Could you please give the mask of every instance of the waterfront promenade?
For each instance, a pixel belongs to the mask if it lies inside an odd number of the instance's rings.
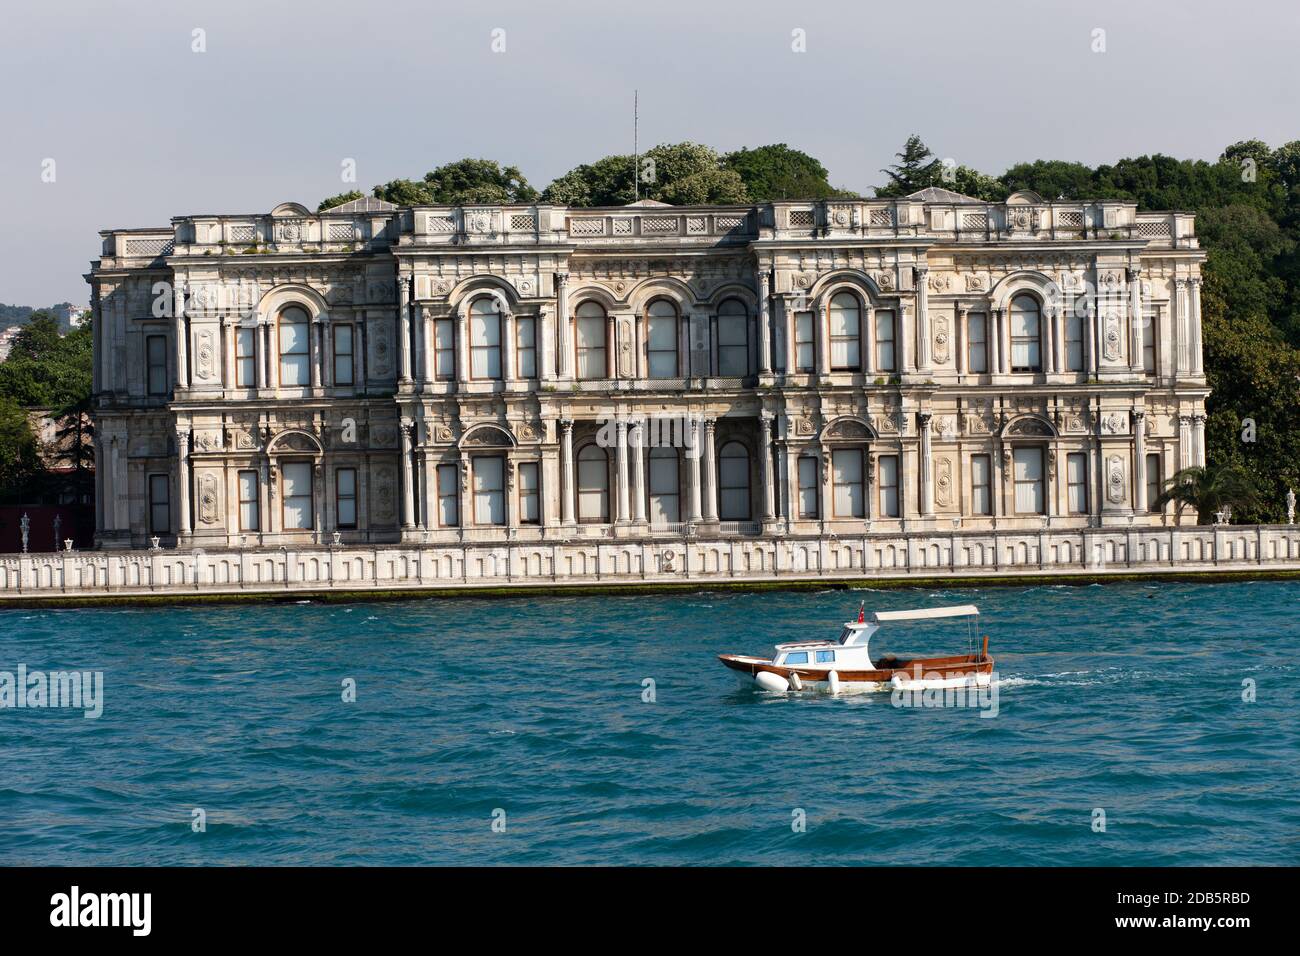
[[[1229,576],[1300,572],[1300,525],[1220,526],[973,532],[799,536],[760,539],[699,537],[691,534],[635,540],[574,536],[556,540],[374,545],[331,545],[270,549],[75,551],[0,556],[0,606],[143,598],[213,599],[332,592],[352,595],[546,589],[706,587],[864,581],[901,584],[926,580],[1015,581],[1050,576],[1056,579],[1207,574]]]

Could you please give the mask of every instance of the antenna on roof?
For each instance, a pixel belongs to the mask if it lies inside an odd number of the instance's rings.
[[[639,91],[634,89],[634,166],[633,170],[634,188],[634,202],[639,201],[639,154],[638,150],[639,116]]]

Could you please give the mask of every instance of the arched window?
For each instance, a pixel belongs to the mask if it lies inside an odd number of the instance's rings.
[[[649,519],[652,525],[680,522],[680,472],[677,448],[657,447],[650,450],[648,456],[648,477]]]
[[[594,444],[588,444],[579,450],[577,458],[578,521],[586,523],[609,523],[609,477],[608,456],[604,449]]]
[[[738,442],[732,441],[723,445],[719,452],[718,484],[719,500],[719,516],[721,520],[749,521],[751,516],[750,467],[748,449]]]
[[[648,377],[653,380],[679,377],[678,352],[678,319],[676,307],[670,302],[661,299],[651,303],[647,311],[646,336],[647,362]]]
[[[602,379],[607,377],[606,350],[606,338],[607,322],[605,310],[595,301],[588,301],[580,304],[577,309],[575,326],[576,374],[579,379]]]
[[[735,299],[729,299],[720,304],[717,319],[717,359],[718,375],[726,377],[743,377],[749,375],[749,343],[748,339],[749,319],[747,310],[743,303]]]
[[[829,333],[831,370],[857,370],[861,368],[861,339],[860,330],[861,306],[856,296],[848,292],[841,292],[832,297],[829,308]]]
[[[475,379],[501,379],[501,313],[499,304],[492,297],[480,297],[471,304],[469,322],[470,367],[471,377]]]
[[[310,382],[310,319],[306,310],[298,306],[288,306],[280,312],[278,323],[279,359],[279,385],[284,386],[308,386]]]
[[[1033,296],[1019,295],[1012,299],[1010,310],[1011,356],[1012,372],[1041,371],[1040,339],[1041,333],[1041,314],[1038,301]]]

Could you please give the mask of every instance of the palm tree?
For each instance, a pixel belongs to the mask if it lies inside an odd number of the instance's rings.
[[[1184,508],[1191,507],[1197,511],[1199,525],[1212,525],[1215,513],[1237,507],[1251,507],[1257,503],[1257,492],[1250,476],[1239,465],[1228,463],[1208,466],[1195,466],[1181,469],[1166,481],[1164,489],[1153,504],[1157,510],[1170,503],[1177,503],[1176,512],[1180,521]]]

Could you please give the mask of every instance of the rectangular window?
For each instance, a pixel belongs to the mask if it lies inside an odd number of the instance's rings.
[[[1143,370],[1147,374],[1154,375],[1156,371],[1156,338],[1155,334],[1157,318],[1155,309],[1145,309],[1140,329],[1141,337]]]
[[[540,524],[541,519],[540,508],[540,495],[539,466],[537,462],[522,462],[518,467],[519,499],[519,521],[523,524]]]
[[[1011,327],[1011,346],[1012,370],[1017,372],[1040,371],[1040,318],[1037,308],[1023,307],[1019,308],[1013,307],[1009,312]]]
[[[471,377],[475,379],[499,379],[501,375],[500,348],[501,342],[501,323],[499,315],[492,313],[479,314],[475,313],[470,315],[470,351]]]
[[[154,474],[149,476],[149,491],[150,529],[152,533],[158,535],[170,533],[170,477],[166,474]]]
[[[279,326],[280,376],[279,384],[283,386],[306,386],[310,384],[309,351],[310,324],[306,321],[287,321],[282,315]]]
[[[1064,319],[1065,331],[1066,371],[1082,372],[1084,368],[1084,325],[1083,318],[1077,314],[1077,309],[1071,308]]]
[[[281,465],[281,476],[283,523],[284,530],[309,530],[313,528],[314,520],[314,506],[312,482],[313,465],[309,462],[292,462]]]
[[[167,338],[162,335],[148,335],[146,339],[147,381],[148,394],[152,396],[160,396],[168,393],[167,350]]]
[[[718,375],[729,377],[742,377],[749,374],[748,316],[744,315],[732,315],[722,314],[717,317],[718,353]]]
[[[576,321],[576,337],[577,377],[581,379],[605,379],[607,375],[605,341],[606,319],[604,314],[589,316],[578,315]]]
[[[815,350],[813,316],[811,312],[796,312],[795,317],[795,370],[799,372],[811,372],[815,370]]]
[[[652,524],[659,525],[680,522],[680,496],[679,463],[676,451],[672,449],[652,449],[648,457],[648,475],[649,519]]]
[[[239,526],[241,531],[260,531],[260,506],[258,472],[251,470],[243,470],[238,472],[237,477],[239,508]]]
[[[647,356],[649,377],[653,379],[672,378],[678,376],[677,337],[677,319],[673,316],[652,316],[647,318]]]
[[[236,344],[236,387],[243,388],[256,388],[256,349],[257,327],[238,327],[235,332]]]
[[[453,380],[456,376],[455,339],[454,322],[451,318],[437,319],[434,324],[435,348],[435,360],[434,373],[437,380],[448,381]]]
[[[337,529],[355,529],[357,525],[357,474],[355,468],[338,468],[335,474]]]
[[[991,480],[991,460],[990,455],[972,455],[970,462],[971,474],[971,514],[976,515],[992,515]]]
[[[1156,507],[1154,503],[1161,493],[1162,488],[1161,457],[1158,453],[1146,454],[1146,472],[1145,476],[1147,497],[1147,505],[1149,512],[1158,513],[1163,509]]]
[[[457,527],[460,523],[458,500],[460,469],[457,464],[442,464],[437,467],[438,512],[439,524],[443,527]]]
[[[876,371],[892,372],[897,370],[895,348],[895,313],[891,310],[877,310],[875,314],[875,355]]]
[[[840,449],[832,452],[832,480],[833,486],[834,516],[838,518],[861,518],[865,516],[863,489],[863,455],[861,449]]]
[[[808,652],[788,652],[784,660],[785,665],[803,665],[808,663]]]
[[[799,518],[814,519],[818,517],[818,499],[819,495],[818,482],[818,461],[816,457],[810,456],[800,456],[798,460],[798,468]]]
[[[983,374],[988,372],[988,327],[986,314],[981,312],[970,312],[967,317],[967,370],[971,373]]]
[[[820,650],[815,652],[815,663],[833,663],[835,660],[835,652],[832,650]]]
[[[1043,475],[1043,450],[1038,447],[1021,447],[1013,450],[1013,476],[1015,487],[1015,502],[1016,512],[1022,514],[1045,514],[1045,501]]]
[[[860,371],[859,310],[855,308],[839,307],[833,305],[828,312],[829,343],[832,369],[839,371]]]
[[[473,483],[475,523],[481,525],[504,525],[506,521],[504,494],[504,459],[497,456],[480,456],[473,459]]]
[[[1083,453],[1069,453],[1066,460],[1067,498],[1067,507],[1070,514],[1088,514],[1088,508],[1087,454]]]
[[[337,386],[353,385],[354,381],[354,330],[352,324],[331,325],[332,335],[333,367],[333,384]]]
[[[517,316],[515,320],[516,372],[517,378],[526,380],[537,378],[535,319],[531,316]]]
[[[884,517],[900,517],[899,474],[898,455],[882,455],[878,460],[878,468],[880,495],[880,514]]]

